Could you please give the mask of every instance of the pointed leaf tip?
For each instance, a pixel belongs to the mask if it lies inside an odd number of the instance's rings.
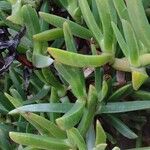
[[[134,90],[138,90],[145,81],[147,80],[148,76],[146,73],[137,71],[133,71],[132,74],[132,82]]]
[[[50,66],[54,61],[53,59],[47,56],[45,56],[40,54],[36,54],[32,56],[34,57],[32,59],[34,66],[36,66],[38,68],[42,68]]]

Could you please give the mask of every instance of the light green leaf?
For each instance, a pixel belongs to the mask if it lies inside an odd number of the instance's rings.
[[[84,110],[82,118],[79,124],[78,129],[82,136],[86,136],[85,135],[88,130],[90,126],[92,121],[93,121],[94,115],[96,110],[97,102],[98,99],[96,90],[94,86],[90,85],[87,99],[87,106]]]
[[[80,150],[87,150],[86,145],[86,144],[83,137],[81,135],[79,131],[75,128],[70,128],[72,129],[67,130],[67,134],[69,141],[70,139],[70,144],[72,141],[73,145],[78,146],[76,147]]]
[[[139,49],[138,42],[135,35],[134,31],[130,24],[130,23],[125,20],[122,20],[122,23],[125,37],[128,48],[128,53],[130,57],[130,64],[134,66],[134,67],[138,67],[140,66],[139,57]]]
[[[96,146],[100,144],[106,143],[106,138],[107,138],[104,130],[99,121],[97,119],[96,126],[96,139],[95,144]]]
[[[112,24],[113,30],[115,35],[120,47],[123,52],[123,53],[128,59],[128,47],[122,35],[117,26],[114,22],[110,23]]]
[[[80,76],[79,72],[75,70],[79,68],[68,67],[70,66],[59,64],[61,63],[56,62],[55,65],[55,67],[57,70],[62,76],[70,85],[73,93],[77,98],[85,97],[86,95],[85,85],[84,80],[81,79]]]
[[[59,28],[55,28],[53,29],[44,31],[40,33],[33,35],[33,39],[37,41],[43,41],[41,42],[46,41],[50,41],[63,37],[63,30]]]
[[[13,97],[10,95],[6,93],[5,94],[5,95],[8,99],[14,106],[15,107],[17,108],[18,107],[22,106],[22,104],[21,100],[18,99]]]
[[[100,55],[96,55],[92,56],[88,55],[76,54],[71,52],[67,52],[59,49],[53,48],[48,48],[48,51],[57,61],[62,63],[68,65],[76,67],[98,67],[103,65],[107,63],[111,63],[113,60],[112,55],[110,54],[106,54],[104,53]]]
[[[101,44],[101,43],[103,36],[100,29],[97,24],[93,15],[91,11],[87,0],[80,0],[79,2],[78,0],[80,8],[84,19],[88,27],[92,32],[94,37],[97,41],[99,44],[100,46]]]
[[[106,150],[107,144],[104,143],[102,144],[97,145],[94,149],[93,147],[93,150]]]
[[[142,42],[148,49],[149,51],[150,43],[149,41],[150,37],[150,28],[149,23],[146,17],[145,11],[141,0],[126,0],[127,7],[130,19],[133,27],[140,41],[142,41]]]
[[[36,34],[40,32],[40,28],[39,19],[35,9],[33,8],[29,5],[24,5],[22,8],[22,13],[24,22],[27,29],[27,32],[30,40],[32,40],[32,36],[35,34]]]
[[[101,107],[103,108],[99,107],[101,108],[97,111],[97,114],[102,113],[123,113],[133,111],[148,109],[150,109],[150,102],[149,100],[145,101],[147,100],[143,101],[135,101],[125,102],[121,102],[107,103],[108,104]]]
[[[124,0],[113,0],[115,7],[120,18],[120,19],[129,20],[129,17],[126,5],[125,4]]]
[[[60,118],[56,119],[56,122],[60,128],[64,130],[69,129],[75,126],[80,120],[82,116],[84,107],[85,105],[85,101],[77,100],[76,102],[70,110]]]
[[[47,83],[47,84],[52,86],[56,88],[57,90],[64,91],[64,87],[63,86],[54,75],[50,69],[51,68],[42,68],[42,70],[43,76],[44,76]]]
[[[27,113],[22,115],[26,117],[25,118],[29,120],[30,123],[30,119],[33,123],[34,122],[38,125],[39,125],[40,128],[48,134],[49,132],[50,134],[51,135],[57,138],[64,138],[62,139],[66,138],[66,136],[65,132],[61,130],[52,122],[48,120],[41,116],[31,113]]]
[[[74,22],[58,16],[46,13],[40,12],[39,15],[47,22],[54,26],[59,28],[63,28],[63,24],[66,20],[67,21],[73,34],[74,35],[84,39],[90,39],[92,36],[91,32],[87,29],[83,27],[82,26],[77,24],[78,23],[74,23]],[[79,32],[76,32],[77,31]]]
[[[10,132],[9,135],[10,137],[13,141],[23,145],[32,146],[38,148],[52,150],[67,150],[69,149],[69,145],[68,145],[67,141],[53,138],[48,137],[44,136],[37,135],[25,133]]]
[[[50,66],[53,62],[54,60],[50,58],[50,57],[35,53],[32,58],[32,61],[34,65],[38,68],[42,68]]]
[[[36,104],[28,105],[20,107],[18,107],[18,108],[11,111],[8,113],[12,115],[17,113],[32,112],[52,112],[61,113],[65,113],[73,107],[73,104],[69,103],[56,103],[48,104],[50,103],[46,103],[42,104]]]
[[[106,52],[112,52],[113,38],[113,32],[111,24],[111,17],[109,11],[108,0],[96,0],[96,2],[100,18],[101,18],[102,25],[104,38],[104,47],[103,51]]]

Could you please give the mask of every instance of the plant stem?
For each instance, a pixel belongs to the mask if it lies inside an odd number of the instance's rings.
[[[113,64],[112,65],[113,68],[117,70],[128,72],[131,72],[131,67],[128,60],[125,58],[115,58],[115,60]],[[140,67],[144,67],[148,65],[150,65],[150,54],[144,54],[140,56],[139,59],[140,63]]]
[[[144,54],[140,56],[140,62],[141,66],[145,66],[150,65],[150,54],[148,53],[149,54]]]
[[[131,72],[130,64],[129,63],[127,59],[125,58],[121,58],[123,59],[116,58],[113,64],[112,63],[112,67],[116,70],[124,71],[127,72]]]

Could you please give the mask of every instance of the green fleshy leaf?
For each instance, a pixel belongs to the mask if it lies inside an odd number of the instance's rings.
[[[22,13],[24,21],[24,23],[27,28],[27,32],[30,40],[32,40],[32,36],[35,34],[39,33],[40,32],[40,28],[39,19],[35,9],[33,8],[29,5],[24,5],[22,8]]]
[[[126,5],[124,1],[125,0],[113,0],[115,7],[120,18],[120,19],[129,20],[129,17]]]
[[[87,0],[81,0],[83,1],[79,1],[79,5],[84,19],[87,25],[92,32],[94,37],[97,41],[99,44],[100,46],[101,44],[101,43],[103,36],[100,29],[97,24],[93,15],[91,11]]]
[[[119,119],[111,115],[108,115],[107,117],[114,128],[120,132],[121,134],[130,139],[136,139],[137,137],[137,135],[131,130]]]
[[[47,103],[43,104],[36,104],[28,105],[20,107],[18,107],[18,108],[11,111],[8,113],[12,115],[17,113],[32,112],[52,112],[61,113],[65,113],[74,106],[72,105],[74,104],[68,103],[56,103],[48,104],[50,103]],[[9,98],[10,100],[12,99],[10,98]]]
[[[13,5],[12,3],[12,11],[11,15],[7,17],[8,20],[16,24],[22,25],[23,24],[22,11],[22,4],[21,0],[17,0]]]
[[[113,21],[112,24],[112,25],[114,33],[118,42],[120,47],[124,54],[128,59],[129,56],[128,51],[128,47],[122,35],[117,26]]]
[[[90,39],[92,36],[91,32],[87,29],[81,26],[76,23],[73,22],[61,17],[54,15],[46,13],[40,12],[39,15],[47,22],[55,26],[56,27],[61,28],[63,27],[63,23],[66,21],[67,21],[73,34],[74,35],[84,39]],[[76,32],[77,31],[79,32]]]
[[[142,1],[132,0],[133,1],[127,0],[126,2],[128,11],[132,25],[140,41],[142,41],[142,42],[148,49],[149,51],[150,43],[149,41],[150,37],[150,28],[149,23],[146,17],[145,11],[143,6]],[[139,18],[141,19],[136,19]]]
[[[144,100],[146,101],[135,101],[125,102],[121,102],[107,103],[107,105],[104,105],[99,108],[97,112],[97,114],[104,113],[123,113],[133,111],[148,109],[150,109],[150,101],[148,100]]]
[[[63,30],[59,28],[55,28],[53,29],[44,31],[40,33],[33,35],[33,39],[39,41],[43,41],[41,42],[46,41],[50,41],[63,37]]]
[[[56,122],[60,128],[64,130],[69,129],[75,126],[80,120],[82,116],[84,107],[85,105],[85,101],[78,100],[69,111],[60,118],[56,119]]]
[[[22,106],[22,104],[21,100],[15,98],[6,93],[5,94],[5,95],[8,99],[14,106],[15,107],[17,108],[18,107]]]
[[[32,61],[34,65],[38,68],[42,68],[50,66],[53,62],[54,60],[47,56],[46,56],[39,54],[34,54],[32,58]]]
[[[108,99],[108,101],[117,101],[118,100],[123,96],[129,95],[132,91],[133,93],[132,85],[130,84],[128,84],[120,88],[111,95]]]
[[[77,71],[75,70],[79,68],[76,68],[70,67],[66,65],[62,65],[62,64],[56,62],[55,65],[55,66],[57,70],[70,85],[72,89],[73,94],[78,98],[83,97],[87,96],[86,95],[85,86],[84,79],[83,81],[81,77],[80,79],[80,76],[79,71]]]
[[[76,147],[80,150],[86,150],[87,149],[86,146],[84,139],[81,135],[79,131],[75,128],[70,128],[72,129],[67,130],[67,134],[69,141],[70,139],[70,144],[72,141],[73,145],[78,146]]]
[[[62,139],[66,138],[66,136],[65,132],[61,130],[52,122],[51,122],[43,117],[32,113],[27,113],[22,115],[30,122],[31,119],[31,123],[33,122],[37,124],[43,131],[45,131],[46,134],[48,134],[48,133],[53,136],[57,138],[64,138]]]
[[[95,147],[95,148],[92,149],[94,150],[105,150],[107,146],[107,144],[103,143],[104,144],[100,144]]]
[[[90,126],[92,121],[93,121],[94,115],[96,110],[97,102],[98,99],[96,90],[94,86],[90,85],[87,99],[87,106],[84,110],[83,115],[78,127],[79,131],[81,134],[81,135],[85,136],[85,135],[88,130]]]
[[[109,10],[108,0],[96,0],[96,2],[100,18],[101,18],[102,25],[104,38],[104,47],[103,51],[106,52],[112,52],[113,38],[113,32],[111,24],[111,18]]]
[[[67,52],[59,49],[53,48],[48,48],[48,51],[57,61],[62,63],[68,65],[76,67],[98,67],[110,62],[110,64],[113,60],[112,55],[110,54],[105,54],[105,53],[100,55],[92,56],[94,55],[90,56],[88,55],[76,54],[71,52]]]
[[[104,130],[99,121],[97,119],[96,126],[96,139],[95,144],[96,146],[100,144],[106,143],[106,135]]]
[[[20,144],[25,145],[32,146],[38,148],[44,149],[55,150],[68,150],[69,148],[69,147],[68,143],[64,140],[57,139],[44,136],[37,135],[25,133],[10,132],[9,135],[12,140]]]
[[[122,23],[125,37],[128,48],[128,53],[130,57],[130,64],[136,67],[139,67],[140,66],[139,57],[139,49],[138,42],[136,38],[135,34],[129,22],[125,20],[122,20]]]
[[[133,88],[136,90],[138,90],[141,86],[148,78],[149,77],[145,71],[143,70],[138,70],[134,69],[132,72],[132,80]]]

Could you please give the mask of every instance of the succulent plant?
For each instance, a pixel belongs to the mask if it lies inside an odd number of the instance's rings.
[[[146,110],[144,112],[148,114],[150,108],[149,77],[147,69],[150,64],[149,44],[150,28],[149,23],[145,11],[150,4],[149,0],[83,0],[65,0],[51,1],[45,0],[41,1],[19,0],[1,0],[0,5],[0,44],[0,53],[1,81],[0,104],[1,121],[0,124],[0,136],[3,140],[0,143],[0,148],[6,150],[14,149],[33,150],[43,149],[48,150],[77,150],[103,150],[108,149],[117,150],[122,149],[120,142],[115,142],[113,135],[106,129],[105,124],[114,129],[118,133],[125,137],[136,141],[135,150],[142,146],[142,142],[140,129],[145,123],[147,118],[141,114],[136,115],[136,111]],[[129,120],[134,120],[134,124],[126,125],[124,118],[129,112]],[[140,150],[150,149],[149,147],[145,147]],[[12,142],[8,138],[16,142],[11,145]],[[55,11],[55,7],[60,8]]]

